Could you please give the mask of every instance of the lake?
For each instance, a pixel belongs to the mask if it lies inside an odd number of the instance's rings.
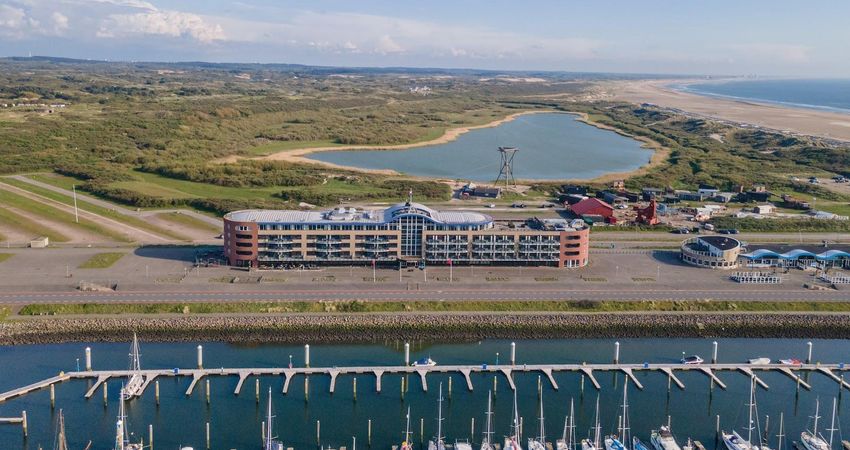
[[[480,442],[488,391],[493,388],[494,375],[473,374],[474,391],[467,391],[462,375],[452,375],[453,391],[450,398],[447,391],[449,374],[428,375],[429,392],[422,391],[418,375],[409,376],[409,392],[401,399],[401,376],[383,375],[381,394],[375,393],[375,376],[357,375],[358,394],[355,402],[351,376],[339,376],[334,395],[330,395],[328,376],[311,376],[307,397],[303,377],[295,377],[286,396],[281,393],[283,376],[260,377],[262,401],[255,403],[254,377],[247,379],[240,396],[233,395],[237,377],[211,377],[211,405],[206,404],[202,381],[190,397],[184,395],[191,378],[160,378],[161,404],[156,406],[152,385],[141,398],[127,403],[129,430],[146,438],[148,423],[154,426],[156,449],[174,450],[181,444],[204,448],[205,422],[211,423],[212,449],[260,449],[267,390],[272,387],[276,434],[295,450],[316,449],[316,420],[321,422],[321,446],[350,446],[356,436],[358,449],[367,447],[367,422],[372,419],[372,448],[387,450],[401,439],[405,414],[410,406],[415,448],[421,450],[419,424],[423,419],[425,441],[435,433],[439,384],[444,388],[444,433],[452,444],[457,438]],[[715,450],[714,416],[720,414],[722,429],[745,431],[750,380],[740,373],[723,372],[719,375],[729,389],[712,388],[705,374],[691,371],[676,374],[687,387],[667,389],[667,377],[660,373],[636,373],[644,388],[629,387],[631,433],[647,443],[650,432],[672,417],[673,430],[681,444],[688,436],[702,441],[708,450]],[[91,383],[79,379],[56,385],[56,412],[50,409],[47,389],[0,404],[0,417],[18,416],[22,410],[28,410],[30,438],[24,441],[19,425],[0,425],[0,446],[3,450],[52,448],[54,421],[59,408],[64,409],[70,448],[81,449],[92,439],[92,449],[111,449],[118,406],[119,379],[108,381],[109,401],[105,407],[99,390],[90,401],[83,398]],[[0,390],[4,391],[55,375],[61,370],[75,370],[77,357],[82,365],[85,346],[92,346],[94,369],[126,369],[130,343],[0,346]],[[793,381],[780,373],[758,373],[771,388],[757,390],[758,413],[764,427],[764,416],[769,414],[771,443],[775,448],[779,413],[784,413],[788,447],[810,423],[816,397],[821,399],[822,430],[829,424],[833,396],[839,395],[838,383],[819,373],[809,376],[813,391],[797,390]],[[580,373],[555,373],[558,392],[542,377],[546,435],[553,440],[560,437],[571,398],[575,400],[578,438],[586,437],[593,421],[597,393],[587,380],[582,391]],[[517,341],[517,364],[550,363],[611,362],[614,339]],[[203,343],[206,367],[286,367],[292,354],[295,367],[303,364],[302,346],[271,345],[245,346],[221,343]],[[313,367],[400,364],[403,358],[402,342],[383,344],[313,345],[310,353]],[[495,363],[497,352],[504,364],[510,351],[510,341],[497,340],[467,343],[414,343],[411,359],[430,356],[441,364],[470,364]],[[621,341],[621,362],[677,362],[684,352],[711,358],[711,339],[631,339]],[[740,362],[752,357],[805,358],[806,341],[789,339],[719,339],[719,362]],[[190,368],[195,362],[195,343],[141,343],[142,368]],[[524,438],[536,435],[538,408],[537,384],[540,373],[515,371],[520,414],[524,422]],[[624,379],[621,373],[595,373],[602,386],[600,396],[602,433],[615,432]],[[494,431],[499,443],[509,429],[512,396],[504,376],[498,375],[494,406]],[[814,361],[838,362],[850,355],[850,340],[814,340]],[[840,419],[850,418],[850,404],[840,403]],[[471,435],[471,419],[475,418],[475,433]]]
[[[632,171],[648,163],[653,151],[642,147],[642,142],[580,122],[575,115],[555,113],[526,114],[498,126],[471,130],[449,143],[389,151],[370,150],[311,152],[306,158],[352,167],[368,169],[390,169],[410,175],[491,182],[498,176],[500,165],[499,146],[520,148],[514,160],[514,174],[517,179],[543,180],[589,179],[611,173]]]

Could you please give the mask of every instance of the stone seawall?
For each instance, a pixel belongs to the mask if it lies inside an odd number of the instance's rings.
[[[134,317],[111,316],[30,318],[0,322],[0,345],[9,345],[66,342],[109,342],[128,341],[129,331],[137,331],[142,340],[163,342],[194,341],[319,343],[324,342],[372,342],[393,339],[441,341],[495,339],[671,337],[834,338],[850,339],[850,315],[819,313],[628,313],[564,314],[542,313],[514,314],[494,313],[438,314],[333,314],[248,315],[210,315]]]

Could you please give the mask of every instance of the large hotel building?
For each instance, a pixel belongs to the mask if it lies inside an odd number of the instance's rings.
[[[544,265],[560,267],[582,267],[588,264],[589,230],[582,220],[532,219],[518,225],[501,223],[484,214],[464,211],[436,211],[424,205],[410,201],[381,210],[360,210],[353,208],[340,208],[324,211],[274,210],[248,210],[231,212],[224,216],[224,252],[230,265],[248,267],[278,267],[296,264],[342,265],[370,263],[388,265],[402,261],[433,264],[482,265]]]

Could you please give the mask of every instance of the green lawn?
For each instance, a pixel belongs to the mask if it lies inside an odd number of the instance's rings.
[[[11,257],[15,255],[12,253],[0,253],[0,263],[1,263],[11,258]]]
[[[185,240],[185,237],[175,234],[168,230],[163,229],[138,218],[118,213],[107,208],[78,199],[77,204],[79,209],[103,216],[124,224],[160,235],[179,240]],[[74,205],[73,197],[63,194],[25,182],[14,179],[3,178],[1,182],[15,186],[27,191],[70,206]],[[114,236],[123,236],[123,235],[111,232],[110,230],[103,230],[110,233]],[[121,240],[128,240],[124,236]],[[84,224],[81,218],[80,224]]]
[[[272,194],[278,193],[281,189],[280,187],[254,188],[244,188],[220,186],[211,184],[188,181],[165,177],[160,175],[141,172],[133,172],[134,176],[140,179],[135,186],[140,189],[167,189],[177,191],[188,197],[207,198],[253,199],[260,198],[268,199],[272,198]]]
[[[101,303],[59,304],[30,304],[21,309],[20,315],[66,314],[175,314],[196,313],[201,314],[224,313],[344,313],[409,312],[575,312],[598,313],[623,312],[840,312],[850,312],[850,304],[843,302],[792,301],[788,302],[754,301],[674,301],[670,300],[646,301],[482,301],[389,301],[271,302],[174,303],[136,304]]]
[[[182,214],[174,212],[168,212],[166,213],[160,213],[156,216],[170,222],[197,229],[219,233],[223,230],[220,227],[186,214]]]
[[[127,253],[119,252],[108,252],[104,253],[97,253],[77,267],[81,269],[99,269],[108,268],[115,264],[119,260]]]
[[[55,173],[36,173],[32,174],[25,174],[28,178],[65,189],[70,190],[75,186],[79,186],[85,183],[85,180],[82,180],[75,178]]]
[[[51,242],[66,242],[70,239],[62,234],[27,218],[14,213],[5,207],[0,207],[0,223],[27,234],[34,238],[41,236],[47,236]],[[5,206],[9,204],[4,202],[0,198],[0,206]],[[4,193],[0,190],[0,194]]]
[[[122,234],[106,229],[95,223],[85,219],[81,219],[78,224],[75,221],[74,215],[70,213],[62,211],[49,205],[31,200],[27,198],[4,190],[0,190],[0,205],[7,205],[33,214],[47,219],[66,224],[71,227],[78,228],[114,240],[124,242],[130,242],[131,240]],[[58,242],[64,242],[70,240],[66,237],[53,231],[48,232],[49,229],[37,223],[37,227],[30,227],[31,231],[41,230],[34,235],[45,235]],[[26,222],[32,223],[32,221],[25,221],[23,229],[28,229]]]

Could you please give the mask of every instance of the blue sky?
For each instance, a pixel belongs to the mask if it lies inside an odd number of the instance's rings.
[[[189,0],[0,0],[0,56],[33,54],[97,59],[158,61],[197,60],[221,62],[268,62],[355,66],[393,66],[695,74],[748,74],[815,77],[850,77],[850,1],[749,0],[680,1],[456,0],[398,1],[366,0],[243,0],[239,1]]]

